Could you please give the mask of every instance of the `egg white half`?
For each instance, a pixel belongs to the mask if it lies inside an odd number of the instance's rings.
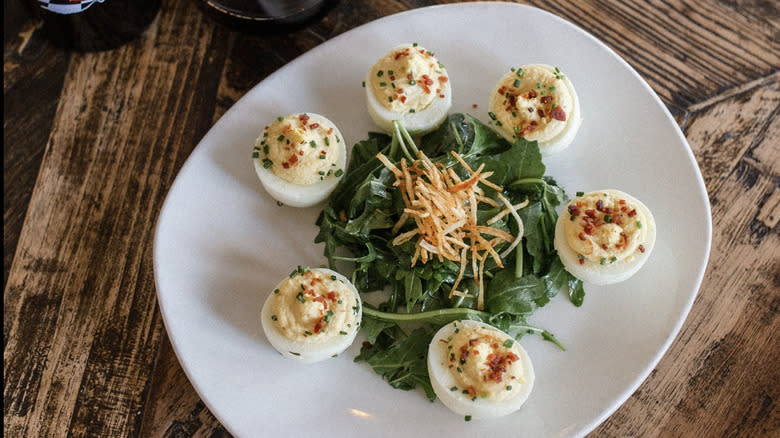
[[[294,207],[309,207],[324,201],[336,187],[339,181],[343,177],[343,173],[339,176],[332,174],[317,182],[307,185],[291,183],[275,175],[272,170],[264,167],[262,153],[253,158],[254,167],[257,175],[266,191],[276,200],[286,205]],[[322,124],[327,124],[333,128],[333,132],[341,141],[330,145],[330,148],[338,148],[338,155],[334,169],[346,170],[347,156],[346,143],[337,126],[323,116],[318,114],[309,112],[312,121],[317,121]],[[256,147],[260,147],[261,137],[256,140]]]
[[[559,81],[568,91],[572,98],[572,107],[567,115],[564,127],[558,134],[549,139],[538,141],[540,151],[545,157],[562,151],[568,147],[573,141],[581,125],[582,119],[579,99],[573,84],[568,77],[564,75]],[[515,79],[515,71],[512,71],[503,76],[491,92],[489,103],[489,111],[493,114],[498,114],[505,111],[501,105],[501,101],[497,96],[499,95],[498,91],[508,78]],[[516,137],[512,127],[508,125],[502,125],[495,128],[497,132],[510,142],[514,142]],[[521,66],[518,70],[522,69],[528,71],[535,69],[544,70],[551,72],[556,70],[554,67],[544,64],[531,64]]]
[[[634,197],[621,191],[609,189],[595,192],[606,192],[617,197],[624,199],[634,205],[642,218],[643,225],[646,229],[646,238],[642,243],[645,252],[636,252],[627,258],[611,263],[603,264],[582,258],[569,245],[564,228],[566,221],[570,221],[570,215],[565,207],[559,216],[556,225],[554,241],[554,246],[558,253],[561,261],[568,272],[584,282],[599,285],[606,285],[625,281],[638,272],[648,259],[654,247],[656,236],[656,225],[654,217],[647,206]],[[576,202],[575,198],[570,204]]]
[[[513,346],[523,369],[523,384],[513,383],[510,397],[504,400],[491,400],[478,397],[474,399],[460,390],[452,390],[459,385],[456,379],[448,367],[450,366],[449,356],[451,352],[447,344],[457,330],[480,327],[493,331],[506,339],[514,339],[503,331],[482,322],[466,320],[452,322],[442,327],[435,335],[429,346],[427,363],[429,374],[434,391],[441,402],[452,411],[463,416],[469,416],[473,419],[484,419],[495,418],[507,415],[519,410],[528,398],[533,388],[535,376],[531,360],[526,351],[515,340]]]
[[[320,342],[297,342],[288,338],[278,329],[276,324],[272,319],[272,308],[270,304],[273,294],[269,294],[262,309],[261,321],[264,332],[268,340],[277,351],[286,357],[302,363],[314,363],[334,357],[344,352],[353,343],[359,328],[359,323],[362,319],[362,304],[358,291],[349,280],[338,272],[325,268],[311,269],[319,271],[329,276],[335,276],[337,280],[347,285],[354,295],[359,309],[355,319],[358,323],[349,328],[343,329],[348,333],[342,336],[335,336]]]
[[[452,90],[451,81],[444,67],[440,67],[441,75],[448,76],[448,81],[440,84],[441,93],[444,97],[435,97],[431,104],[423,110],[414,112],[397,112],[387,109],[382,103],[378,101],[370,85],[371,81],[371,69],[366,75],[365,85],[367,108],[370,116],[377,126],[387,133],[393,135],[393,121],[398,120],[403,127],[412,135],[421,135],[433,131],[445,120],[452,105]]]

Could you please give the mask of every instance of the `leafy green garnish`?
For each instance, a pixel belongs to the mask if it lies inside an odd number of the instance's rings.
[[[510,143],[475,118],[462,114],[452,114],[435,131],[414,140],[399,123],[395,123],[393,136],[373,133],[353,147],[346,172],[317,219],[319,230],[314,242],[325,244],[324,253],[331,269],[351,273],[351,279],[362,295],[387,294],[382,303],[375,307],[364,303],[361,328],[367,339],[356,361],[365,361],[394,387],[407,390],[421,386],[429,399],[434,399],[426,364],[427,348],[436,330],[450,321],[468,319],[482,321],[503,330],[517,339],[528,333],[537,334],[565,349],[549,331],[529,325],[527,317],[544,305],[561,290],[565,290],[571,303],[579,307],[585,298],[582,283],[565,270],[553,246],[557,207],[567,201],[566,193],[546,172],[537,143],[523,139]],[[403,158],[412,162],[420,151],[437,164],[451,169],[465,180],[469,175],[450,151],[456,152],[473,170],[484,164],[484,172],[492,172],[489,181],[503,188],[502,194],[514,205],[528,200],[528,205],[517,211],[522,221],[523,240],[514,250],[502,258],[503,270],[490,258],[485,266],[484,309],[478,309],[475,296],[479,289],[469,262],[458,289],[471,297],[448,296],[460,270],[459,263],[437,258],[411,266],[415,240],[396,246],[391,243],[395,236],[392,229],[405,208],[393,174],[376,158],[379,152],[396,164]],[[516,235],[521,227],[510,214],[491,225]],[[480,204],[477,221],[482,224],[500,210]],[[495,190],[484,186],[485,196],[496,197]]]

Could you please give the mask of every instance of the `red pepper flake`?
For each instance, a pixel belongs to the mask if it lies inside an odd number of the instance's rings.
[[[325,150],[321,150],[320,153],[320,155],[324,155],[322,156],[326,155],[326,151]]]
[[[288,169],[290,167],[289,163],[285,162],[282,163],[283,168]]]
[[[561,121],[566,121],[566,115],[564,110],[563,110],[561,106],[556,106],[556,107],[552,109],[550,115],[553,119]]]
[[[332,301],[336,301],[338,297],[335,291],[329,291],[326,296],[327,296],[328,299]]]
[[[395,81],[395,77],[396,76],[392,75],[388,78],[392,81]]]
[[[395,57],[396,60],[400,59],[401,57],[406,56],[409,54],[409,49],[407,48],[403,49],[403,50],[396,52]]]
[[[580,265],[584,265],[584,258],[578,258],[578,261]]]
[[[303,156],[304,154],[303,150],[299,150],[298,153],[298,155]]]
[[[324,317],[320,317],[315,325],[314,329],[314,333],[320,333],[322,330],[324,321]]]
[[[327,300],[322,296],[315,296],[317,297],[313,298],[313,301],[318,302],[322,304],[325,310],[329,309],[328,308]]]

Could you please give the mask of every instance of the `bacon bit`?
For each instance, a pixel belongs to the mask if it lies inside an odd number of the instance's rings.
[[[572,204],[568,206],[568,211],[571,216],[579,216],[580,212],[580,211],[577,205]]]
[[[448,82],[448,77],[446,76],[439,76],[438,79],[439,82],[444,83]]]
[[[306,114],[304,113],[299,116],[299,120],[303,123],[302,124],[306,125],[308,121],[311,118]]]
[[[407,99],[405,95],[400,97],[400,101],[403,103],[405,103]]]
[[[589,209],[585,211],[586,216],[587,216],[592,219],[593,219],[596,217],[596,213],[595,210],[591,209]]]
[[[329,291],[326,295],[329,300],[332,301],[337,301],[338,296],[337,295],[335,291]]]
[[[594,226],[591,224],[589,223],[585,225],[584,230],[586,234],[591,235],[592,235],[594,231]]]
[[[477,107],[478,109],[478,104],[472,104],[472,108],[476,109]]]
[[[395,81],[395,77],[396,76],[392,75],[388,78],[392,81]]]
[[[299,150],[298,153],[298,155],[302,156],[304,155],[304,151],[303,150]]]
[[[644,246],[640,244],[638,247],[639,251],[642,253],[646,252],[645,251],[645,247]]]
[[[532,99],[536,97],[537,95],[537,94],[534,90],[530,90],[524,95],[522,96],[527,99]]]
[[[296,155],[292,155],[289,159],[288,161],[290,165],[292,165],[296,164],[298,160],[298,156]]]
[[[474,338],[469,340],[469,345],[472,346],[473,346],[479,343],[479,339],[478,338]]]
[[[556,107],[552,109],[550,115],[553,119],[561,121],[566,121],[566,114],[564,110],[563,110],[561,106],[556,106]]]
[[[542,108],[538,108],[540,109],[537,109],[537,113],[539,116],[540,117],[544,117],[545,115],[544,110]]]
[[[627,215],[630,217],[632,217],[636,215],[637,213],[636,209],[632,209]]]
[[[603,211],[603,209],[604,205],[603,200],[599,199],[596,203],[596,209],[599,211]]]
[[[333,130],[333,128],[332,127],[328,129],[327,132],[328,135],[332,134]]]
[[[586,239],[586,238],[583,233],[579,233],[578,236],[579,239],[583,241],[587,240]]]
[[[474,388],[470,385],[466,390],[467,390],[469,397],[473,398],[476,397],[476,392]]]
[[[409,49],[407,48],[403,49],[403,50],[396,52],[395,56],[395,60],[397,60],[404,56],[408,56],[409,54]]]
[[[285,133],[289,132],[292,128],[290,124],[288,123],[283,127],[283,131],[281,132]]]
[[[607,250],[608,248],[608,247],[606,243],[602,243],[601,246],[602,249]]]
[[[505,94],[507,89],[506,88],[504,85],[497,90],[497,92],[499,95],[503,95]]]
[[[468,347],[465,345],[464,345],[460,347],[460,359],[464,361],[466,360],[469,354]]]
[[[408,75],[406,76],[408,80],[411,80],[409,81],[413,80],[413,77],[411,73],[410,74],[406,74]]]
[[[540,102],[543,104],[547,104],[551,102],[553,98],[554,97],[547,95],[549,96],[544,96],[540,98]]]
[[[425,93],[427,94],[431,94],[431,92],[430,88],[426,85],[422,85],[422,87]]]
[[[288,162],[283,162],[282,164],[283,168],[288,169],[290,166]]]
[[[309,125],[309,129],[313,130],[318,128],[320,125],[317,123],[313,123]]]
[[[424,83],[429,86],[434,84],[434,82],[427,74],[423,74],[422,77]]]
[[[443,94],[439,94],[440,99],[441,98],[445,98],[445,95]]]
[[[325,310],[329,309],[328,308],[328,304],[326,299],[322,296],[315,296],[317,297],[313,298],[313,301],[318,302],[322,304]]]
[[[580,265],[583,265],[584,263],[584,258],[578,258],[578,261]]]
[[[515,354],[510,352],[503,355],[495,353],[491,353],[487,358],[485,364],[489,367],[490,371],[484,376],[485,380],[491,380],[497,383],[503,382],[503,375],[511,364],[520,358]]]
[[[320,317],[314,327],[314,333],[316,334],[321,332],[323,327],[324,319],[324,317]]]

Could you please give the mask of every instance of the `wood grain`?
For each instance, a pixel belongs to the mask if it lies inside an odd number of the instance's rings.
[[[451,1],[389,0],[342,2],[321,21],[293,34],[261,37],[235,33],[209,20],[189,0],[165,0],[160,14],[143,38],[119,49],[97,54],[67,53],[46,45],[34,21],[18,19],[27,15],[19,0],[12,0],[5,10],[4,81],[4,308],[4,431],[7,436],[79,436],[220,437],[229,435],[196,394],[174,355],[157,308],[152,266],[152,232],[165,195],[190,152],[217,119],[259,81],[304,52],[356,26],[398,11]],[[780,38],[777,1],[609,0],[575,0],[567,2],[526,2],[556,14],[591,33],[623,57],[650,84],[680,124],[700,165],[712,206],[713,244],[705,279],[689,316],[668,352],[635,394],[589,436],[598,437],[736,436],[763,437],[780,436],[780,384],[777,316],[780,299],[780,162]]]

